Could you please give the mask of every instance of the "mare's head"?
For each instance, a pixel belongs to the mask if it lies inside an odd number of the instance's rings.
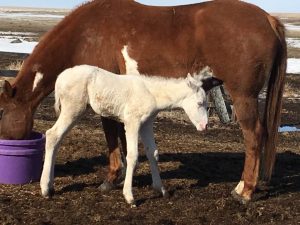
[[[21,103],[16,101],[14,97],[15,91],[11,86],[8,81],[1,80],[0,83],[0,139],[23,139],[28,138],[31,132],[32,127],[33,123],[33,118],[31,110],[27,105]]]
[[[212,88],[221,84],[223,82],[213,77],[212,76],[212,72],[209,67],[205,67],[199,74],[193,75],[187,74],[186,81],[187,85],[191,90],[190,94],[183,100],[182,105],[183,108],[186,113],[191,121],[197,129],[198,131],[202,131],[206,129],[208,121],[207,104],[206,92]]]

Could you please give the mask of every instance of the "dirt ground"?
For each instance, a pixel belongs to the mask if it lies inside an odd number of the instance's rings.
[[[217,117],[213,113],[210,118],[208,131],[201,133],[196,131],[182,111],[163,112],[158,117],[155,123],[155,135],[160,153],[160,160],[159,165],[163,182],[170,194],[170,198],[163,198],[151,190],[151,179],[149,165],[141,145],[140,150],[139,165],[134,177],[134,194],[138,204],[138,208],[130,209],[124,200],[121,187],[109,193],[102,193],[99,188],[105,177],[107,162],[107,149],[100,118],[89,109],[80,121],[65,138],[58,154],[55,170],[55,181],[56,195],[50,200],[41,198],[38,182],[24,185],[0,185],[0,224],[35,224],[39,225],[74,224],[162,224],[166,225],[185,224],[300,224],[300,132],[290,132],[280,133],[277,159],[274,174],[269,191],[261,191],[256,193],[253,201],[247,205],[242,205],[234,200],[230,193],[240,179],[241,172],[243,168],[244,154],[243,138],[239,126],[234,123],[225,125],[220,123]],[[283,105],[282,124],[289,124],[300,125],[300,100],[299,96],[300,74],[296,75],[288,74],[287,79],[287,86]],[[52,126],[56,119],[53,107],[53,98],[46,98],[36,112],[34,129],[40,132],[44,132]],[[19,60],[18,56],[12,54],[0,55],[0,68],[5,68],[10,61]]]

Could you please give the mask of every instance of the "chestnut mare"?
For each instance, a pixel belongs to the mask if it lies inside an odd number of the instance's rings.
[[[287,58],[284,27],[278,20],[256,6],[236,0],[211,1],[192,5],[169,7],[160,7],[146,6],[130,0],[95,0],[80,6],[44,36],[31,55],[25,61],[12,86],[7,82],[1,83],[0,109],[1,107],[0,137],[14,139],[26,138],[32,129],[33,115],[38,105],[54,88],[55,81],[59,73],[69,67],[80,64],[94,65],[117,74],[154,74],[175,77],[185,76],[189,73],[197,73],[206,65],[212,68],[218,79],[222,80],[232,99],[237,117],[243,133],[246,148],[244,169],[239,183],[233,192],[235,197],[244,202],[249,201],[257,185],[260,165],[260,153],[264,149],[262,178],[268,181],[271,175],[276,152],[277,129],[280,122],[281,105]],[[102,121],[110,154],[109,173],[105,184],[111,184],[116,181],[121,164],[118,143],[118,136],[124,149],[126,145],[123,131],[117,122],[103,118]],[[266,80],[268,83],[266,105],[263,120],[260,121],[258,109],[258,95]]]

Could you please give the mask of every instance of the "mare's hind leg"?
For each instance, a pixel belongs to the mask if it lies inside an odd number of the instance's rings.
[[[146,153],[146,155],[150,163],[150,166],[153,184],[152,185],[154,190],[160,192],[163,196],[167,196],[167,192],[163,186],[160,175],[159,169],[157,164],[158,158],[158,151],[157,147],[155,143],[153,129],[153,120],[151,119],[147,121],[141,126],[140,133],[140,134]]]
[[[122,177],[122,173],[121,171],[122,165],[121,154],[118,141],[119,127],[119,123],[113,120],[106,118],[102,117],[102,123],[109,151],[109,167],[107,176],[105,180],[101,185],[100,187],[102,191],[108,191],[112,190],[115,186],[119,179],[119,177]]]
[[[262,144],[263,128],[259,119],[258,104],[257,98],[253,97],[244,97],[240,96],[233,99],[234,105],[239,123],[242,129],[243,134],[246,148],[245,155],[245,161],[244,168],[241,180],[237,186],[232,192],[233,196],[244,203],[248,202],[251,198],[252,194],[256,188],[259,172],[260,155]]]
[[[63,138],[67,133],[73,126],[76,120],[82,111],[80,110],[76,110],[72,111],[71,109],[67,111],[63,107],[58,119],[52,128],[46,131],[46,137],[45,156],[42,174],[41,177],[40,184],[42,195],[45,197],[49,197],[54,194],[53,182],[54,178],[54,169],[55,161],[58,149]]]

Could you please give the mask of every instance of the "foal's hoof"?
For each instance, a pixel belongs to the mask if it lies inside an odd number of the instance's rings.
[[[115,189],[115,185],[107,181],[104,181],[100,186],[100,190],[105,193],[106,192],[108,192],[114,189]]]
[[[136,202],[134,200],[134,202],[130,204],[130,208],[137,208]]]
[[[127,204],[131,207],[129,208],[137,208],[137,204],[135,200],[134,199],[130,200],[128,200],[130,201],[126,200]]]
[[[250,199],[247,199],[240,195],[234,190],[231,192],[231,194],[235,200],[236,200],[242,204],[245,205],[249,203],[250,201]]]
[[[55,189],[53,188],[51,188],[46,191],[42,191],[42,195],[44,198],[51,199],[53,197],[55,193]]]

